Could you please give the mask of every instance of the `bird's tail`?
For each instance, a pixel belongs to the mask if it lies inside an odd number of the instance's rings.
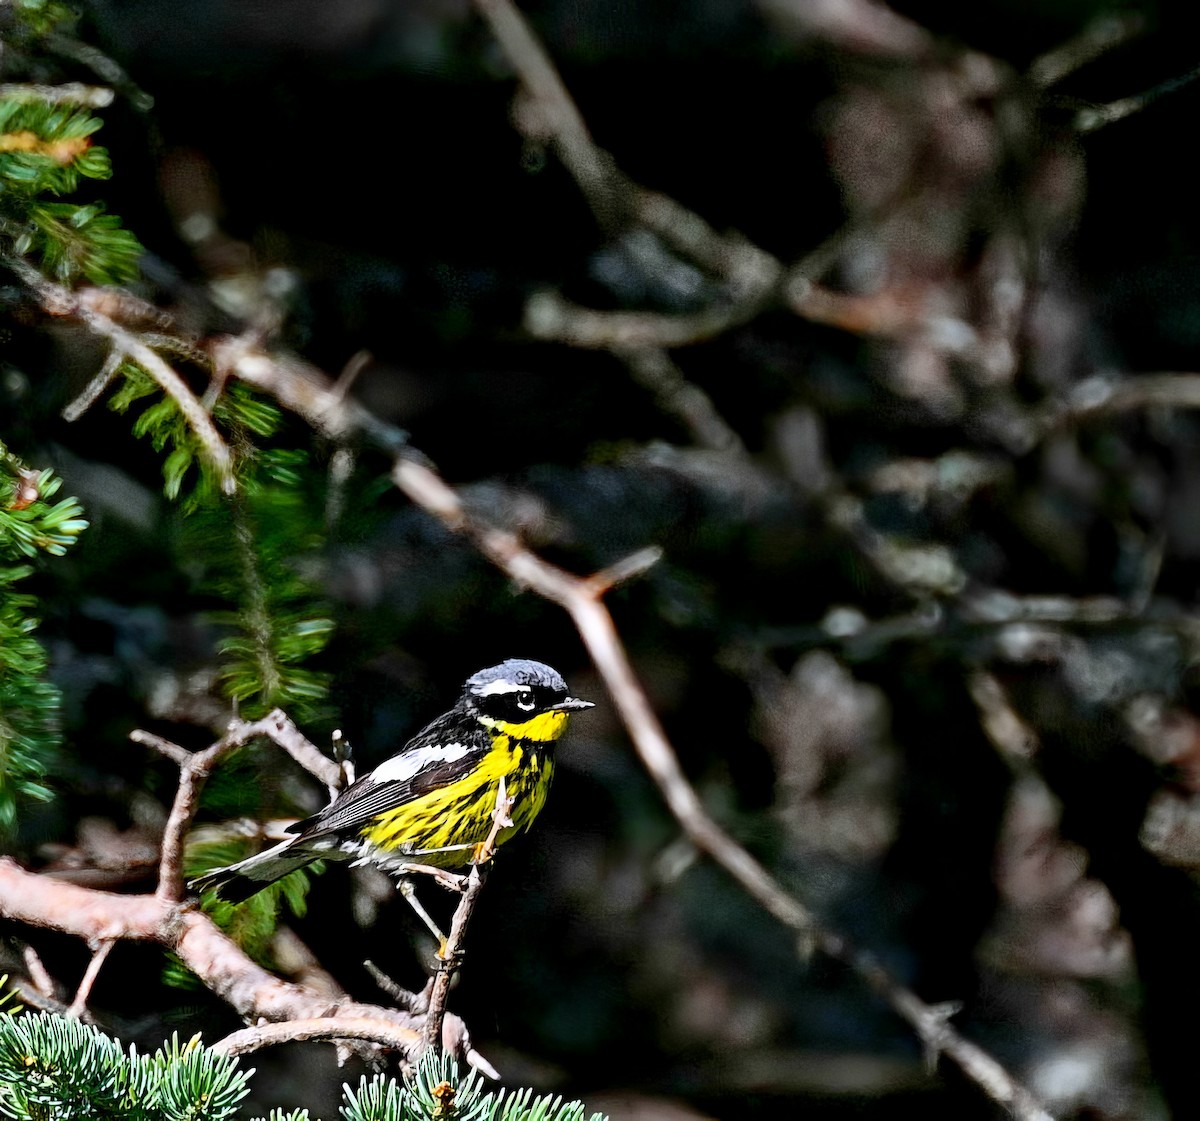
[[[313,851],[296,839],[288,839],[260,853],[228,866],[211,870],[189,882],[189,887],[200,893],[213,891],[219,899],[236,903],[243,901],[289,873],[318,859],[322,854]]]

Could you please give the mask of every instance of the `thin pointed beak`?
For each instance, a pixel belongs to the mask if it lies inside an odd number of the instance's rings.
[[[550,707],[549,711],[579,711],[595,707],[594,702],[569,697]]]

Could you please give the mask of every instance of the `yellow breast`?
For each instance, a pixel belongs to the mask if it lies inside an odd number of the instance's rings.
[[[543,735],[514,737],[500,721],[491,723],[492,747],[474,768],[461,778],[378,815],[360,835],[363,841],[384,851],[411,856],[412,861],[457,868],[468,863],[474,846],[488,839],[501,778],[513,803],[510,815],[513,825],[499,831],[497,845],[530,826],[544,805],[555,767],[553,757],[536,746],[561,736],[565,713],[547,713],[516,727],[524,732],[535,724]],[[556,722],[539,723],[549,717],[561,718]]]

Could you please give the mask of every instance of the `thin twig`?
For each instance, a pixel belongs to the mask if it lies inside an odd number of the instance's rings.
[[[25,944],[21,948],[23,962],[33,986],[44,996],[52,1000],[57,1000],[58,987],[46,968],[40,957],[32,946]]]
[[[254,726],[262,728],[260,734],[269,739],[292,757],[294,761],[325,785],[332,793],[340,790],[348,778],[341,765],[324,754],[307,738],[281,709],[275,709]]]
[[[587,578],[589,587],[593,594],[599,597],[618,586],[637,578],[644,574],[661,561],[663,554],[662,548],[651,546],[638,551],[594,574]]]
[[[1002,684],[994,675],[983,670],[977,670],[968,677],[968,690],[979,712],[981,726],[986,736],[1007,764],[1018,769],[1024,769],[1040,748],[1038,734],[1016,713]]]
[[[657,347],[632,349],[614,347],[613,352],[624,361],[631,374],[642,385],[654,393],[661,407],[678,418],[687,428],[697,446],[721,453],[733,453],[741,457],[746,456],[746,449],[739,435],[717,410],[710,396],[703,390],[686,379],[680,369],[663,349]]]
[[[79,62],[88,67],[108,85],[119,91],[138,112],[146,113],[154,106],[154,98],[136,85],[125,70],[113,59],[91,44],[82,42],[70,35],[52,31],[44,40],[47,46],[59,54]]]
[[[420,1039],[420,1034],[412,1029],[389,1025],[376,1020],[341,1017],[318,1017],[313,1018],[261,1024],[236,1031],[211,1045],[210,1050],[217,1054],[233,1057],[264,1048],[290,1042],[351,1039],[383,1044],[391,1049],[403,1052],[413,1050]]]
[[[63,418],[69,422],[76,421],[95,403],[106,390],[119,369],[125,357],[121,351],[114,347],[109,353],[100,370],[81,393],[61,411]]]
[[[67,1011],[67,1015],[76,1018],[80,1018],[85,1010],[93,986],[104,963],[115,944],[114,939],[101,942],[93,954],[73,999]]]
[[[135,729],[129,737],[132,741],[155,750],[180,766],[186,765],[192,755],[188,750],[156,734],[139,729]]]
[[[582,349],[639,349],[653,347],[674,348],[694,345],[708,341],[755,318],[764,308],[759,301],[722,301],[693,314],[668,314],[646,311],[602,311],[571,303],[555,291],[542,291],[531,297],[526,304],[523,325],[530,336],[538,340],[559,342]]]
[[[348,360],[334,384],[333,392],[344,399],[349,393],[361,374],[373,360],[372,352],[365,350],[359,350]]]
[[[610,231],[620,226],[628,207],[630,188],[608,155],[595,145],[583,118],[557,72],[548,54],[519,11],[509,0],[475,0],[475,6],[489,26],[515,68],[527,93],[533,101],[537,121],[528,125],[531,138],[549,137],[560,159],[576,180],[601,224]]]
[[[1077,112],[1074,121],[1075,128],[1082,133],[1088,133],[1116,122],[1145,109],[1163,97],[1175,93],[1189,85],[1200,77],[1200,65],[1180,76],[1163,82],[1147,91],[1102,105],[1084,108]]]
[[[488,864],[494,852],[495,843],[501,828],[512,826],[511,813],[514,799],[508,796],[505,782],[502,777],[498,786],[495,809],[492,814],[492,824],[488,837],[479,849],[479,858],[471,866],[463,896],[456,908],[445,944],[439,951],[439,967],[429,990],[423,1038],[424,1047],[429,1050],[442,1044],[442,1028],[451,982],[463,955],[462,945],[467,928],[486,880]]]
[[[53,284],[22,260],[10,257],[6,262],[39,298],[44,310],[55,316],[70,315],[81,319],[96,333],[108,339],[116,353],[141,367],[175,403],[200,443],[206,457],[217,473],[224,491],[231,494],[236,488],[231,453],[207,412],[180,375],[137,334],[127,330],[98,308],[97,301],[82,298],[64,287]]]
[[[426,1012],[428,1005],[428,1000],[420,994],[406,989],[401,986],[371,961],[366,959],[363,963],[364,968],[383,992],[390,997],[402,1008],[411,1012]]]
[[[302,766],[333,790],[339,788],[342,776],[341,767],[320,753],[281,710],[276,709],[257,722],[232,721],[225,735],[205,750],[192,753],[162,737],[140,730],[131,733],[130,738],[167,756],[181,766],[179,784],[163,834],[157,899],[176,901],[183,899],[182,856],[184,839],[196,811],[203,785],[216,765],[232,751],[260,737],[269,739],[285,750]]]
[[[90,108],[104,108],[112,103],[115,95],[111,88],[75,82],[70,82],[57,85],[49,85],[33,83],[0,83],[0,99],[40,101],[52,104],[69,104],[80,105]]]
[[[1065,400],[1054,401],[1042,412],[1041,421],[1042,431],[1053,431],[1097,416],[1101,416],[1153,407],[1188,409],[1200,409],[1200,374],[1188,372],[1169,372],[1137,375],[1119,380],[1094,376],[1077,384]]]
[[[461,945],[465,932],[487,878],[487,865],[475,864],[467,877],[467,886],[455,911],[445,945],[439,954],[438,970],[430,988],[423,1032],[423,1045],[427,1050],[441,1045],[443,1023],[451,983],[463,956]]]
[[[1088,24],[1081,33],[1038,57],[1028,66],[1027,77],[1036,87],[1045,88],[1055,84],[1114,48],[1138,36],[1145,30],[1147,20],[1139,14],[1127,13],[1102,16]]]

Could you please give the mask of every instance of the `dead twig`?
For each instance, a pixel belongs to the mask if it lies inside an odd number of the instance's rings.
[[[427,999],[421,994],[405,989],[384,972],[370,960],[365,960],[363,964],[364,968],[370,975],[380,989],[400,1006],[408,1011],[424,1013],[427,1009]]]
[[[420,1034],[412,1029],[384,1024],[376,1020],[329,1016],[262,1024],[236,1031],[211,1045],[210,1050],[215,1053],[232,1057],[282,1043],[319,1040],[334,1041],[351,1039],[381,1044],[392,1050],[404,1052],[412,1050],[420,1040]]]
[[[521,14],[509,0],[475,0],[475,6],[513,64],[532,103],[525,111],[523,132],[533,140],[550,140],[557,155],[575,179],[596,216],[606,229],[613,230],[621,224],[627,212],[630,188],[607,154],[595,145],[583,118],[560,78],[548,54]]]
[[[205,750],[193,753],[159,736],[140,730],[131,733],[130,738],[167,756],[180,765],[180,780],[164,831],[161,851],[159,881],[155,896],[169,902],[183,899],[182,855],[184,840],[197,808],[203,785],[214,768],[232,751],[260,737],[269,739],[289,753],[298,763],[333,790],[339,789],[343,776],[341,767],[323,755],[302,734],[282,710],[275,709],[261,720],[253,722],[234,720],[225,735]]]
[[[351,1001],[342,993],[281,980],[253,961],[201,911],[147,894],[128,895],[90,889],[26,871],[9,858],[0,858],[0,917],[77,937],[97,946],[121,940],[153,942],[176,954],[206,987],[248,1020],[270,1022],[345,1019],[351,1026],[342,1038],[368,1040],[360,1030],[364,1021],[370,1024],[370,1040],[412,1058],[425,1021],[419,1014]],[[446,1050],[483,1069],[491,1068],[472,1047],[469,1033],[460,1018],[446,1013],[441,1036]]]
[[[0,83],[0,98],[7,100],[22,100],[39,101],[54,104],[67,104],[80,105],[90,108],[103,108],[112,104],[115,94],[111,88],[75,82],[69,82],[56,85],[29,83]]]
[[[462,945],[466,931],[487,877],[487,866],[492,857],[496,840],[501,829],[512,824],[510,814],[515,799],[508,796],[505,781],[501,778],[498,788],[495,808],[492,815],[492,827],[486,840],[478,849],[477,858],[466,878],[466,886],[461,900],[456,908],[445,944],[439,950],[439,967],[429,991],[425,1022],[423,1043],[426,1050],[440,1045],[443,1035],[442,1026],[452,978],[463,956]]]
[[[62,410],[62,417],[69,422],[77,421],[105,392],[122,364],[124,357],[120,350],[113,348],[109,353],[100,370],[81,393]]]
[[[119,360],[129,360],[141,367],[175,403],[202,447],[205,456],[219,477],[222,489],[231,494],[236,488],[231,453],[207,412],[180,375],[138,334],[125,329],[98,307],[97,300],[86,299],[61,286],[49,282],[25,262],[12,257],[7,264],[39,299],[44,310],[50,315],[75,317],[87,324],[92,331],[108,339]],[[113,361],[111,353],[104,368]]]
[[[1103,16],[1088,24],[1081,33],[1038,57],[1029,66],[1025,76],[1036,86],[1046,89],[1113,49],[1140,35],[1146,29],[1146,21],[1140,14],[1124,13]]]
[[[1074,127],[1081,133],[1088,133],[1116,122],[1145,109],[1163,97],[1177,92],[1200,78],[1200,67],[1196,67],[1184,74],[1169,80],[1141,93],[1098,106],[1090,106],[1079,110],[1074,117]]]
[[[105,961],[115,944],[115,940],[108,940],[101,943],[94,952],[66,1014],[74,1018],[81,1017],[86,1007],[93,986]]]

